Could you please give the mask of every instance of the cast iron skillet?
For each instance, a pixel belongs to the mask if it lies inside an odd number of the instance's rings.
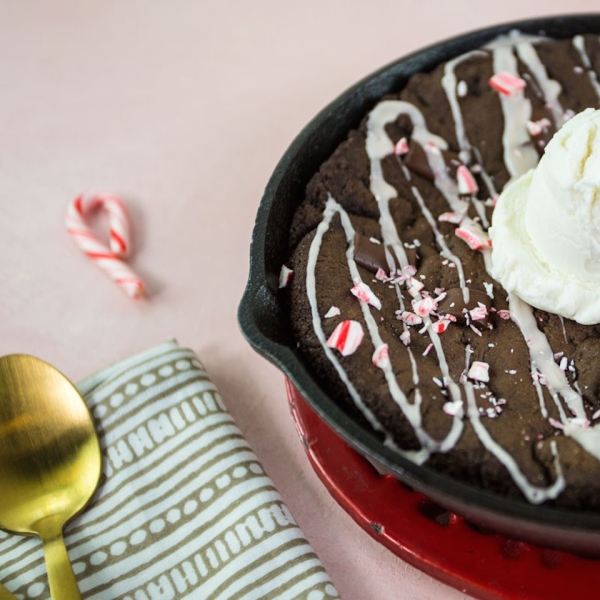
[[[452,511],[478,524],[520,539],[582,554],[600,556],[600,515],[528,504],[525,500],[510,499],[472,487],[436,472],[426,466],[418,466],[384,446],[374,435],[348,416],[320,386],[296,351],[287,314],[278,286],[279,271],[288,254],[288,236],[294,212],[301,201],[308,181],[321,165],[384,94],[401,90],[410,76],[417,72],[428,71],[443,61],[481,46],[496,37],[513,29],[532,34],[545,33],[548,37],[563,38],[585,33],[600,33],[600,14],[551,17],[510,23],[462,35],[426,48],[392,63],[354,85],[321,111],[295,139],[278,164],[268,183],[257,214],[251,247],[249,280],[238,311],[239,324],[245,337],[256,350],[282,370],[322,419],[359,452],[383,469]]]

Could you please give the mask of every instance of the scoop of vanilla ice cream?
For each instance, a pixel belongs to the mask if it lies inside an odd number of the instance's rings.
[[[508,185],[500,196],[494,213],[489,234],[492,240],[491,273],[504,287],[535,307],[587,324],[600,323],[600,110],[587,109],[571,119],[554,135],[537,167]]]
[[[532,177],[525,214],[525,225],[535,247],[548,263],[558,270],[586,279],[600,280],[600,110],[587,109],[570,120],[559,130],[550,142]]]

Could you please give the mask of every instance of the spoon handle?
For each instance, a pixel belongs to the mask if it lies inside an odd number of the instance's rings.
[[[61,531],[57,536],[48,538],[42,538],[45,559],[48,577],[51,596],[52,600],[81,600],[81,596],[77,584],[68,556]]]

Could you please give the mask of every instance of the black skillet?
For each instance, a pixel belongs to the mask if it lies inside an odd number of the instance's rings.
[[[412,74],[430,70],[443,61],[481,46],[498,36],[515,29],[525,33],[563,38],[585,33],[600,33],[600,14],[549,17],[500,25],[459,36],[428,47],[392,63],[354,85],[321,111],[300,133],[283,156],[269,180],[257,214],[252,240],[248,283],[238,311],[239,324],[245,337],[258,352],[280,368],[324,421],[358,451],[378,466],[452,511],[480,525],[523,540],[587,555],[600,556],[600,515],[528,504],[525,500],[510,499],[472,487],[436,472],[426,466],[418,466],[387,448],[371,433],[347,415],[334,400],[324,392],[295,348],[290,325],[278,286],[279,270],[288,253],[288,234],[294,212],[302,199],[306,185],[315,172],[382,96],[390,92],[399,92]]]

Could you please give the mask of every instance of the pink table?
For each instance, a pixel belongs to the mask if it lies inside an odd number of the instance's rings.
[[[45,3],[4,3],[0,20],[0,254],[0,353],[29,352],[50,361],[74,380],[173,336],[196,351],[214,379],[228,407],[274,481],[345,600],[456,599],[467,597],[416,571],[373,541],[334,503],[309,466],[289,416],[282,375],[247,346],[237,328],[236,311],[247,277],[249,243],[257,205],[272,169],[297,132],[324,105],[365,74],[417,48],[464,31],[499,22],[566,11],[566,4],[553,0],[512,0],[477,4],[465,0],[381,1],[307,0],[293,5],[275,0],[210,2],[130,0],[77,3],[65,0]],[[61,226],[65,206],[76,194],[87,189],[111,190],[129,200],[137,236],[135,267],[149,282],[150,298],[133,303],[76,250]],[[570,12],[598,9],[595,0],[577,0]]]

